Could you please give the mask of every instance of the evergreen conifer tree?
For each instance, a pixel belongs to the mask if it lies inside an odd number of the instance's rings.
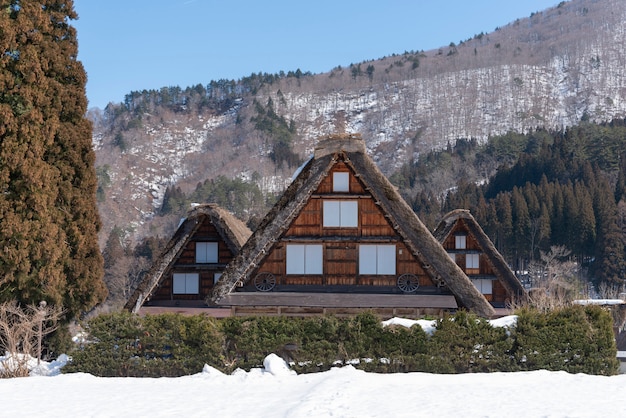
[[[528,207],[525,199],[522,193],[518,187],[514,187],[511,196],[512,229],[512,244],[517,258],[521,258],[526,254],[530,254],[530,248],[528,238],[530,234],[530,219]]]
[[[95,197],[96,186],[95,155],[91,146],[91,124],[85,117],[87,102],[85,92],[86,74],[82,65],[77,59],[77,32],[68,22],[77,17],[71,0],[7,0],[0,11],[0,144],[0,301],[15,300],[22,304],[36,304],[43,300],[65,309],[70,318],[91,308],[104,299],[106,292],[103,280],[103,261],[98,247],[97,234],[100,224]]]
[[[597,224],[597,240],[595,260],[591,270],[597,282],[603,283],[622,285],[626,282],[625,276],[626,272],[626,261],[624,253],[625,246],[623,234],[618,225],[618,220],[617,205],[613,199],[613,194],[607,179],[602,178],[597,182],[598,186],[595,191],[594,200],[594,211],[596,212]]]

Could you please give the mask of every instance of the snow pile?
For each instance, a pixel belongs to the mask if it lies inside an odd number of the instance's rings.
[[[202,371],[202,374],[211,377],[220,376],[224,376],[224,373],[213,367],[206,364],[205,364]]]
[[[289,365],[282,358],[277,355],[272,353],[265,358],[263,364],[265,371],[275,376],[282,376],[296,374],[295,371],[290,370]]]
[[[61,368],[67,364],[70,359],[67,355],[63,354],[56,360],[49,362],[41,360],[39,361],[35,358],[26,354],[13,353],[13,354],[7,352],[4,356],[0,356],[0,376],[4,372],[11,372],[17,370],[22,365],[26,365],[28,368],[30,376],[55,376],[61,374]]]

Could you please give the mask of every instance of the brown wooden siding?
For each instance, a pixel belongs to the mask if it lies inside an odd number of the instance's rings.
[[[506,290],[499,280],[495,280],[493,284],[493,302],[503,303],[510,302],[510,298]]]
[[[480,256],[479,262],[480,270],[479,274],[484,275],[488,275],[495,276],[495,272],[494,271],[487,255],[483,253]]]
[[[398,238],[396,233],[382,211],[380,207],[376,205],[370,194],[365,191],[359,181],[343,162],[338,162],[325,179],[320,184],[315,192],[292,223],[284,236],[286,237],[303,236],[346,237],[361,237],[372,236],[381,237],[388,236]],[[323,203],[324,199],[356,200],[358,204],[358,228],[347,228],[323,227]],[[335,193],[332,189],[332,174],[337,171],[350,172],[350,192]]]
[[[495,272],[487,254],[483,252],[483,250],[474,236],[469,231],[463,219],[459,219],[454,227],[442,245],[449,252],[455,254],[455,259],[457,264],[469,277],[478,276],[485,278],[492,277],[492,294],[488,294],[484,295],[488,301],[494,304],[502,304],[511,299]],[[480,250],[479,263],[479,269],[466,269],[466,253],[476,252]],[[466,235],[466,249],[456,249],[455,244],[455,235],[462,234]]]
[[[361,236],[397,236],[396,232],[388,221],[380,207],[376,205],[373,199],[360,199],[360,212]]]
[[[304,207],[298,216],[294,220],[285,235],[288,236],[315,236],[321,234],[321,221],[322,201],[319,199],[310,199],[308,203]]]
[[[203,300],[212,292],[214,285],[214,277],[215,273],[222,272],[227,264],[233,259],[234,255],[219,234],[217,230],[211,222],[209,217],[205,216],[201,222],[193,236],[182,250],[176,260],[173,261],[172,266],[169,271],[165,273],[165,277],[158,289],[152,295],[151,300]],[[199,294],[173,294],[173,273],[199,273]],[[218,242],[218,264],[196,264],[196,242]]]
[[[324,250],[324,265],[325,277],[324,284],[335,285],[349,284],[350,285],[357,284],[356,280],[358,267],[357,266],[357,257],[358,251],[356,243],[353,242],[349,243],[327,243]]]
[[[353,171],[342,161],[338,161],[333,167],[330,172],[328,176],[321,181],[315,193],[318,194],[328,194],[333,193],[333,172],[346,172],[350,173],[349,182],[349,193],[354,194],[364,194],[365,190]]]
[[[183,249],[180,255],[174,264],[178,266],[183,265],[196,265],[196,242],[215,242],[217,239],[206,238],[204,239],[191,240]],[[218,264],[226,264],[232,260],[233,255],[227,245],[222,241],[218,241]]]
[[[299,243],[308,243],[315,242],[323,245],[323,275],[286,275],[286,242],[282,242],[276,245],[262,264],[252,276],[253,280],[258,273],[269,273],[273,274],[278,285],[341,285],[396,286],[398,277],[403,274],[414,274],[419,278],[420,286],[435,286],[433,282],[403,242],[396,243],[396,275],[359,275],[358,268],[358,242],[334,242],[308,241],[293,241]]]
[[[435,286],[435,284],[405,244],[401,242],[397,246],[396,258],[397,266],[397,270],[396,272],[398,277],[404,274],[413,274],[418,277],[420,286]]]
[[[482,250],[478,242],[474,236],[469,233],[469,230],[462,219],[457,221],[455,226],[446,239],[442,245],[446,250],[451,251],[457,250],[458,251],[470,251],[472,250],[477,251]],[[456,236],[461,234],[466,235],[466,249],[456,249]]]
[[[284,244],[279,244],[272,250],[264,262],[262,266],[257,270],[260,272],[268,272],[274,274],[277,280],[277,284],[286,284],[282,279],[284,277],[286,270],[286,250]]]
[[[362,308],[336,308],[308,307],[258,306],[239,306],[232,307],[230,312],[232,316],[287,316],[304,317],[326,315],[330,315],[338,317],[353,316],[357,315],[366,311],[374,314],[378,316],[383,320],[395,317],[401,317],[411,319],[419,319],[425,317],[443,317],[446,312],[449,313],[455,311],[450,309],[426,308],[382,308],[370,307],[366,309]]]
[[[328,176],[323,180],[285,233],[273,247],[266,258],[251,276],[252,285],[256,275],[260,273],[270,273],[274,275],[277,285],[298,286],[373,286],[396,287],[398,277],[402,274],[413,274],[418,277],[421,286],[434,286],[433,282],[404,243],[370,193],[364,189],[359,179],[343,161],[339,161],[331,170]],[[359,275],[359,246],[363,243],[396,244],[396,275]],[[288,243],[301,244],[323,244],[323,275],[286,275],[286,247]],[[330,200],[354,200],[358,202],[358,228],[323,227],[323,201]],[[333,172],[349,172],[349,192],[333,192]]]
[[[203,300],[209,295],[213,288],[214,282],[214,274],[219,271],[217,269],[205,270],[187,270],[178,269],[175,271],[170,272],[156,291],[151,298],[151,300]],[[172,294],[173,278],[173,273],[198,273],[200,282],[199,287],[200,294]]]
[[[325,293],[312,294],[304,293],[279,293],[271,294],[258,292],[256,293],[235,293],[225,297],[225,306],[231,306],[232,315],[283,315],[304,316],[330,314],[337,315],[355,315],[365,310],[376,313],[384,318],[398,316],[419,318],[425,315],[431,315],[435,316],[456,310],[458,306],[452,295],[399,295],[347,294]]]

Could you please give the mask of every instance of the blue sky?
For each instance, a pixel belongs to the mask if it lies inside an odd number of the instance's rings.
[[[103,108],[110,102],[122,102],[129,92],[172,86],[186,87],[221,79],[237,79],[259,72],[274,73],[299,69],[316,73],[326,72],[339,65],[346,67],[351,64],[409,51],[429,50],[467,39],[481,32],[487,33],[514,20],[559,4],[558,0],[383,0],[341,1],[317,0],[308,2],[277,0],[262,1],[227,0],[74,0],[74,6],[80,18],[72,23],[78,30],[79,56],[88,74],[87,94],[90,106]]]

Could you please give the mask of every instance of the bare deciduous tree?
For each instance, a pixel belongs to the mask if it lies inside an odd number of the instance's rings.
[[[598,287],[598,293],[601,299],[607,299],[623,299],[622,300],[626,298],[626,285],[617,283],[612,283],[602,282]]]
[[[6,353],[4,358],[0,362],[0,378],[28,376],[29,370],[29,362],[32,358],[36,358],[38,362],[41,357],[42,349],[42,339],[57,329],[58,321],[63,313],[61,309],[49,306],[45,302],[41,302],[39,306],[29,305],[24,308],[13,301],[0,304],[0,349]]]
[[[563,246],[552,246],[547,253],[540,251],[540,260],[531,262],[529,266],[529,275],[533,285],[530,294],[530,304],[542,310],[548,310],[566,305],[570,303],[581,294],[582,284],[578,275],[578,264],[569,258],[571,251]]]

